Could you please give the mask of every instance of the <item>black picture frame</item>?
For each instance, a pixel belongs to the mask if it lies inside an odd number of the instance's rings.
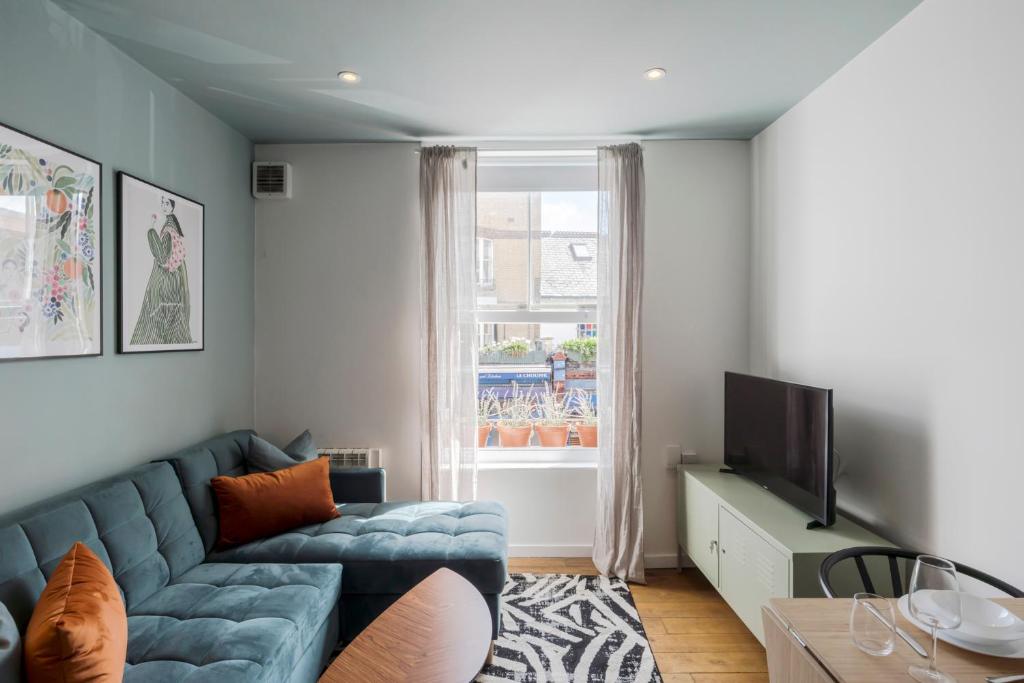
[[[205,249],[205,204],[190,197],[124,171],[117,171],[117,204],[116,208],[118,265],[117,274],[117,353],[128,355],[147,353],[167,353],[201,351],[205,350],[206,306],[205,292],[206,288]],[[198,227],[200,234],[199,245],[200,275],[201,291],[198,299],[202,308],[199,320],[201,327],[198,341],[191,344],[162,343],[158,344],[142,344],[126,341],[126,324],[130,322],[126,318],[130,312],[126,308],[126,259],[126,219],[127,183],[145,186],[155,193],[165,195],[175,200],[175,206],[180,200],[198,207],[201,216]],[[195,299],[194,292],[189,291],[190,306]],[[160,266],[154,263],[154,271]],[[139,316],[135,318],[136,325]]]
[[[97,324],[95,338],[96,350],[83,353],[59,353],[17,356],[0,356],[0,363],[59,359],[90,358],[102,357],[104,350],[104,303],[103,274],[105,269],[103,246],[103,164],[92,158],[27,131],[0,121],[0,147],[9,144],[3,136],[7,133],[22,136],[59,152],[69,155],[96,167],[95,176],[95,194],[91,201],[94,210],[95,238],[95,257],[96,271],[92,275],[97,306]],[[11,196],[5,190],[6,174],[0,173],[0,196]],[[0,251],[0,267],[5,255]]]

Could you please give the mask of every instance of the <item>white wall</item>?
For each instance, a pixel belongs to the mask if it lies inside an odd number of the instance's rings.
[[[289,161],[293,165],[294,195],[291,200],[256,202],[256,429],[283,442],[308,425],[318,443],[383,445],[392,499],[419,497],[419,415],[417,387],[419,368],[419,261],[417,163],[412,144],[257,145],[256,159]],[[722,371],[748,368],[749,183],[749,143],[734,141],[662,141],[645,143],[647,215],[644,327],[643,461],[648,560],[653,564],[675,564],[675,472],[666,469],[663,449],[668,443],[696,449],[704,460],[721,460]],[[594,469],[481,469],[479,477],[479,497],[499,500],[509,507],[512,553],[588,555],[594,532],[596,470]]]
[[[944,554],[1023,586],[1019,498],[1024,472],[1024,362],[1023,271],[1020,264],[1024,246],[1024,45],[1024,3],[1014,0],[927,0],[874,44],[754,140],[755,210],[751,356],[755,369],[784,378],[835,387],[836,441],[847,474],[837,482],[840,506],[869,522],[893,541]]]
[[[283,443],[307,426],[320,446],[382,446],[387,467],[390,498],[419,498],[419,309],[418,158],[415,144],[391,144],[257,145],[256,159],[291,162],[295,189],[291,200],[256,201],[256,244],[255,429]]]
[[[644,480],[645,542],[648,566],[675,564],[675,472],[666,468],[665,445],[675,445],[696,450],[702,462],[722,461],[723,371],[748,369],[750,190],[750,144],[745,141],[652,141],[644,143],[646,194],[645,273],[643,311],[642,471]]]
[[[508,510],[510,555],[524,557],[590,557],[594,536],[596,509],[596,467],[588,468],[555,467],[539,469],[501,467],[479,470],[478,477],[478,497],[483,500],[496,500],[502,502]]]

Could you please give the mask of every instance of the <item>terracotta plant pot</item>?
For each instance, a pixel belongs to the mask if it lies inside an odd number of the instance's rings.
[[[485,447],[492,428],[493,427],[489,424],[485,425],[478,425],[478,447]]]
[[[579,436],[580,446],[583,447],[596,447],[598,439],[598,425],[592,425],[576,424],[576,430]]]
[[[500,446],[508,448],[511,447],[524,447],[528,446],[533,426],[513,427],[498,425],[497,429],[499,436]]]
[[[534,428],[537,434],[540,446],[545,447],[565,447],[567,443],[569,431],[569,425],[545,426],[537,424]]]

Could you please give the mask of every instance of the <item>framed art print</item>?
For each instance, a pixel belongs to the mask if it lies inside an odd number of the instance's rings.
[[[0,124],[0,360],[90,356],[102,354],[102,343],[101,164],[46,141]]]
[[[204,206],[200,203],[122,172],[118,174],[119,202],[118,226],[119,238],[119,309],[118,352],[125,353],[202,350],[204,346]]]

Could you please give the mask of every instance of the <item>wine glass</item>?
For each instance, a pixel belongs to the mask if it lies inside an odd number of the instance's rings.
[[[938,629],[955,629],[961,624],[962,618],[959,585],[954,563],[942,558],[920,554],[916,559],[909,585],[909,609],[914,618],[931,628],[932,648],[928,667],[914,666],[909,667],[909,674],[914,680],[924,683],[955,683],[956,679],[936,668],[937,634]]]
[[[851,609],[849,629],[853,642],[862,651],[873,656],[886,656],[892,653],[895,643],[895,615],[892,604],[887,598],[875,594],[862,592],[854,594]]]

